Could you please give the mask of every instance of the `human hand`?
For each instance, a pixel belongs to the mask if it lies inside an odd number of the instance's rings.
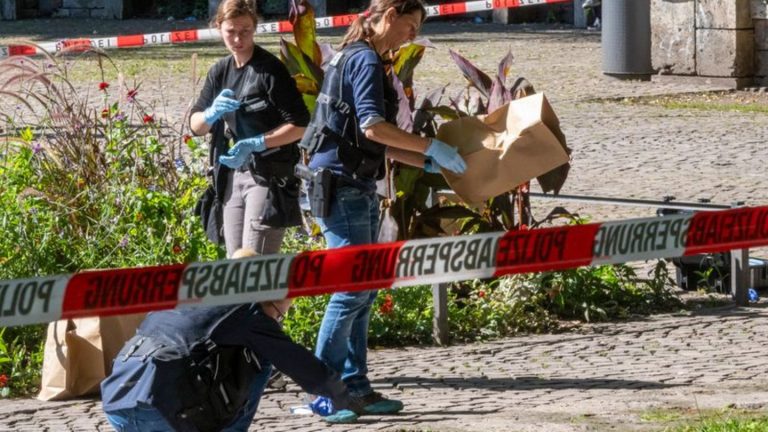
[[[263,135],[259,135],[238,141],[226,154],[219,157],[219,162],[224,165],[230,168],[235,169],[239,168],[248,161],[250,154],[254,152],[263,152],[266,148],[265,140]]]
[[[466,163],[462,157],[458,153],[457,149],[433,137],[430,144],[425,151],[425,155],[431,158],[440,166],[455,173],[460,174],[464,173],[467,167]]]
[[[424,162],[424,171],[428,173],[435,174],[441,174],[440,166],[437,163],[432,157],[427,157],[425,161]]]
[[[203,113],[205,122],[209,125],[213,125],[223,114],[237,110],[241,103],[233,98],[236,94],[230,89],[224,89],[214,100],[211,106],[206,109]]]

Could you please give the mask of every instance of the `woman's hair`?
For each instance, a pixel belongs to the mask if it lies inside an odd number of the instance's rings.
[[[421,21],[423,22],[426,18],[426,8],[421,0],[371,0],[370,6],[350,25],[341,43],[342,48],[352,43],[370,38],[373,34],[373,25],[377,24],[383,17],[384,13],[390,8],[394,8],[397,12],[398,16],[409,14],[417,11],[421,11]]]
[[[256,11],[256,4],[255,0],[223,0],[218,6],[216,15],[212,19],[210,25],[219,29],[223,21],[245,16],[251,17],[255,25],[258,23],[258,19]]]

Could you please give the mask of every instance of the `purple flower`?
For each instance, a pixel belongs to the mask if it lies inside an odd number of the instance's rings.
[[[35,155],[40,153],[43,152],[42,144],[36,143],[32,146],[33,155],[34,153]]]
[[[121,240],[118,245],[118,247],[123,248],[125,248],[128,244],[128,237],[126,234]]]
[[[124,121],[125,119],[125,115],[122,113],[118,113],[114,118],[115,121]]]
[[[174,160],[174,164],[177,171],[183,171],[185,168],[185,163],[183,159],[181,158],[177,158]]]

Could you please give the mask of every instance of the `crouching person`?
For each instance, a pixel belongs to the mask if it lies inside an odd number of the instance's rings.
[[[282,331],[279,321],[290,305],[289,301],[250,303],[245,305],[184,308],[150,313],[115,359],[112,373],[101,384],[103,407],[109,422],[118,431],[154,432],[167,431],[248,431],[273,365],[291,378],[307,392],[332,400],[331,409],[320,412],[329,423],[351,423],[358,418],[349,408],[350,396],[338,373],[329,368],[301,346],[295,343]]]

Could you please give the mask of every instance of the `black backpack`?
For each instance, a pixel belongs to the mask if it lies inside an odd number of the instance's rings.
[[[224,314],[206,334],[190,345],[180,344],[169,344],[145,336],[134,336],[134,345],[138,345],[130,355],[149,357],[156,369],[155,379],[152,384],[153,404],[175,429],[181,431],[197,432],[220,431],[235,419],[247,403],[255,378],[261,371],[261,366],[256,355],[244,346],[217,345],[210,337],[219,324],[237,312],[242,313],[244,307],[237,307]]]

